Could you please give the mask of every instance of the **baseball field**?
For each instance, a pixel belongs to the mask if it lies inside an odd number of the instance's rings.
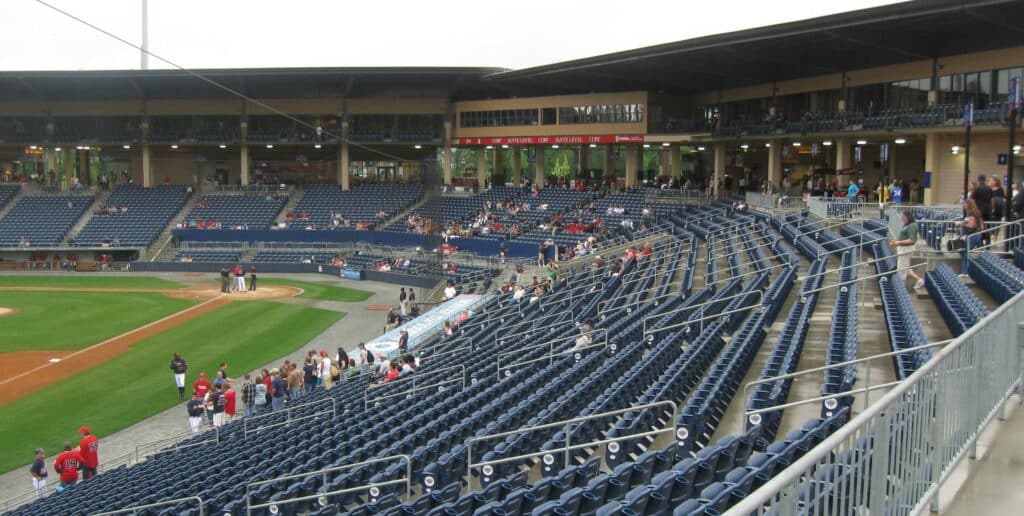
[[[74,276],[0,275],[0,422],[0,472],[26,464],[36,446],[55,451],[66,440],[75,439],[78,426],[87,425],[101,438],[178,404],[168,364],[174,352],[181,352],[190,365],[187,386],[204,370],[212,376],[221,362],[227,362],[232,375],[252,370],[295,351],[343,317],[345,313],[308,306],[317,301],[363,301],[372,293],[337,286],[263,277],[256,293],[222,295],[214,276],[182,284],[153,277],[123,276]]]

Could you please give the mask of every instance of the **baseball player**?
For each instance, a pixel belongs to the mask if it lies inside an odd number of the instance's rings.
[[[43,497],[46,493],[47,478],[48,474],[46,469],[44,460],[46,457],[45,451],[41,448],[35,448],[35,459],[30,469],[30,473],[32,478],[32,487],[34,492],[37,497]]]
[[[179,393],[179,400],[184,400],[185,386],[185,377],[188,366],[187,362],[182,358],[180,352],[176,352],[169,366],[173,373],[175,383]]]
[[[78,450],[74,450],[70,442],[66,442],[64,446],[64,451],[57,455],[53,465],[55,472],[59,473],[60,482],[55,491],[61,492],[74,486],[78,479],[79,474],[78,471],[82,458]]]

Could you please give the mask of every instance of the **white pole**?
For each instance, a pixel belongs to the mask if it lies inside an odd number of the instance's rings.
[[[142,15],[141,19],[142,27],[142,36],[140,56],[140,66],[142,70],[148,70],[148,0],[142,0]]]

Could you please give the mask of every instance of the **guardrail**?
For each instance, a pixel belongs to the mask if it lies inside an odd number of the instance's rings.
[[[907,513],[912,514],[938,509],[939,492],[964,457],[976,458],[978,439],[993,418],[1004,418],[1005,403],[1022,384],[1022,353],[1024,330],[1024,293],[1018,293],[940,351],[910,376],[787,468],[731,508],[726,514],[736,516],[756,514],[795,514],[799,511],[823,515]]]
[[[421,386],[414,386],[408,389],[396,393],[392,393],[374,398],[370,398],[364,395],[364,410],[367,410],[371,404],[377,404],[381,401],[405,396],[428,389],[436,389],[440,393],[446,391],[445,386],[457,383],[464,389],[466,385],[466,379],[464,374],[458,378]]]
[[[198,505],[199,516],[203,516],[206,514],[205,503],[199,496],[190,496],[143,505],[112,511],[98,513],[94,513],[90,516],[108,516],[120,514],[138,514],[140,510],[147,510],[145,514],[149,514],[148,510],[158,507],[162,507],[174,504],[177,504],[188,501],[196,501]]]
[[[518,366],[526,365],[547,360],[549,365],[554,362],[555,357],[572,355],[578,362],[582,357],[581,352],[590,349],[607,347],[613,355],[617,350],[617,346],[613,343],[608,345],[608,333],[606,329],[602,328],[592,330],[592,333],[602,332],[604,335],[604,340],[599,343],[593,343],[586,346],[577,347],[567,350],[558,352],[554,351],[554,347],[558,340],[552,340],[547,344],[540,344],[531,346],[514,351],[499,354],[496,364],[496,378],[500,381],[504,369],[504,376],[508,377],[512,375],[512,368]],[[545,346],[549,347],[549,353],[539,358],[516,362],[504,365],[501,364],[501,358],[508,355],[519,354],[526,350],[539,348]],[[571,337],[565,337],[570,341],[572,341]]]
[[[337,403],[333,397],[329,397],[314,401],[295,405],[286,405],[283,407],[285,415],[285,421],[277,422],[250,428],[250,422],[254,424],[261,419],[267,419],[280,415],[282,411],[281,409],[264,414],[247,417],[243,419],[243,434],[245,438],[249,438],[249,434],[269,429],[288,425],[294,422],[317,418],[325,415],[329,413],[332,418],[336,415]],[[330,402],[330,408],[293,418],[291,412],[312,406],[323,405],[327,402]]]
[[[411,474],[412,463],[409,455],[399,454],[346,465],[327,468],[311,472],[288,475],[272,479],[246,484],[246,514],[251,516],[254,510],[266,508],[270,514],[277,514],[281,511],[280,506],[304,501],[317,500],[319,505],[326,506],[329,502],[327,497],[350,493],[368,491],[372,500],[380,495],[379,487],[404,484],[407,497],[412,497]],[[328,474],[368,465],[400,460],[406,464],[406,478],[373,483],[358,487],[329,491],[325,490],[328,483]],[[255,504],[252,503],[252,493],[253,487],[274,484],[285,481],[312,477],[319,475],[322,479],[322,491],[312,495],[301,496],[289,499]]]
[[[701,315],[705,314],[705,309],[707,305],[751,295],[755,293],[759,296],[759,300],[757,304],[731,311],[719,313],[710,317],[715,318],[740,311],[749,309],[754,306],[762,306],[764,301],[764,288],[750,291],[745,291],[732,295],[716,299],[714,298],[696,305],[680,307],[666,312],[647,316],[643,320],[643,337],[646,338],[649,333],[659,332],[688,324],[689,321],[685,321],[676,325],[667,326],[648,332],[647,324],[649,320],[657,318],[661,319],[675,314],[680,312],[687,311],[695,312],[700,311]]]
[[[466,444],[467,452],[467,478],[472,478],[473,468],[480,467],[482,476],[487,477],[494,473],[488,473],[488,468],[494,465],[512,462],[517,463],[540,456],[543,463],[550,466],[555,460],[553,453],[560,451],[564,454],[564,467],[569,467],[570,451],[598,446],[609,445],[622,441],[655,436],[671,432],[671,436],[676,436],[677,406],[671,399],[656,402],[585,416],[577,417],[562,421],[525,427],[514,430],[469,439]],[[627,413],[640,411],[657,407],[667,407],[671,409],[671,427],[640,432],[632,434],[574,444],[571,443],[571,430],[573,426],[586,421],[596,420]],[[561,428],[565,436],[565,445],[555,450],[542,450],[537,452],[487,461],[474,462],[472,456],[473,444],[538,430],[550,429]]]

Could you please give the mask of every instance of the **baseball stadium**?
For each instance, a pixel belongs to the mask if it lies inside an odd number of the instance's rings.
[[[85,13],[39,1],[37,6],[141,54],[142,67],[128,70],[0,70],[0,513],[15,515],[804,515],[1019,514],[1024,469],[1024,202],[1020,110],[1024,97],[1024,2],[1016,0],[917,0],[522,68],[438,66],[189,69],[94,24]]]

